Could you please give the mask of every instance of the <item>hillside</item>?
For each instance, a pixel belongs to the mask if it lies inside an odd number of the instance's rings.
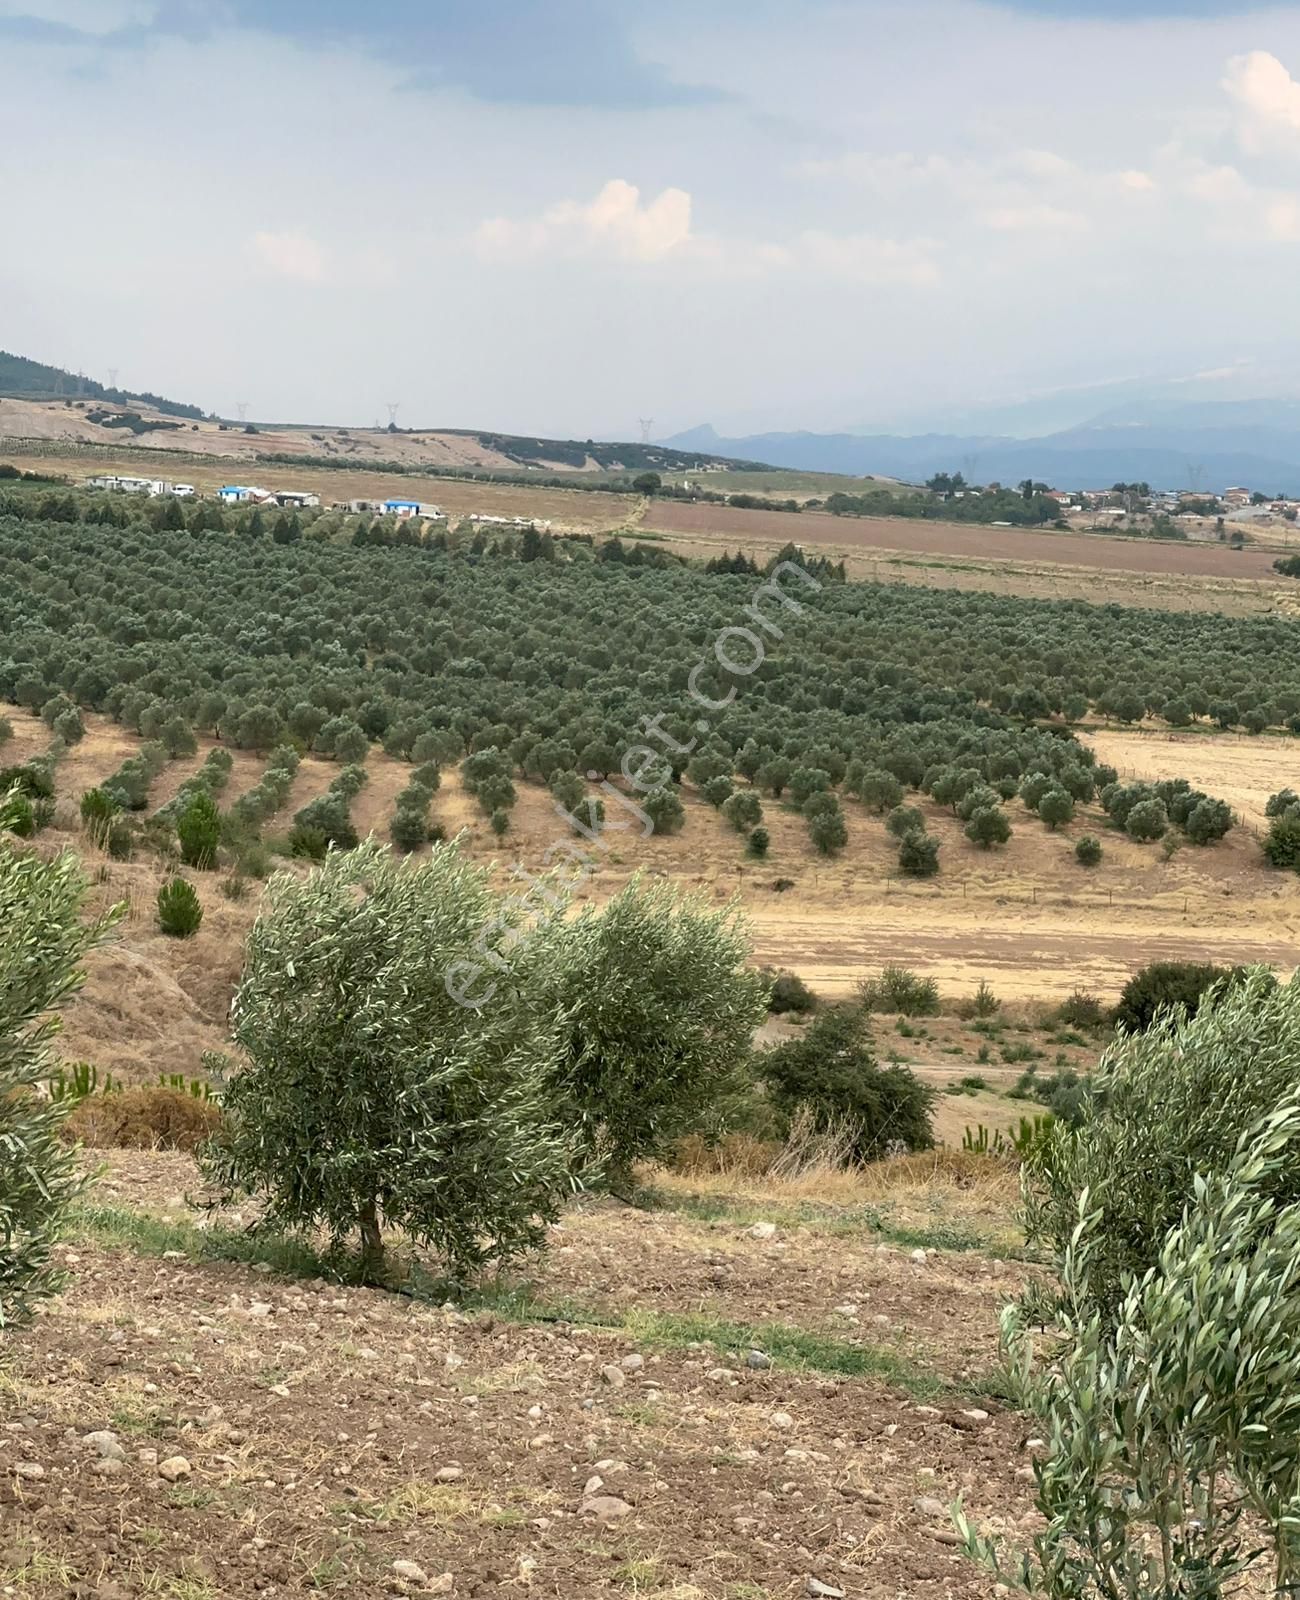
[[[203,414],[198,407],[173,401],[151,393],[135,393],[105,386],[92,379],[0,350],[0,396],[41,401],[69,398],[106,400],[121,405],[138,403],[162,415],[199,419]]]

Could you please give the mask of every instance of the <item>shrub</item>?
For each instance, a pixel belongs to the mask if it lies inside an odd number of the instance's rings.
[[[824,810],[811,817],[809,824],[809,837],[820,854],[829,855],[838,853],[847,843],[847,829],[843,815],[837,803],[833,809]]]
[[[1164,836],[1168,829],[1168,818],[1165,806],[1157,799],[1139,801],[1128,811],[1124,826],[1129,837],[1139,842],[1151,842]]]
[[[203,910],[198,896],[192,885],[182,878],[174,877],[164,882],[157,894],[157,910],[160,929],[166,935],[182,939],[192,937],[197,931],[203,919]]]
[[[0,809],[0,831],[7,832],[15,837],[25,839],[31,838],[37,831],[36,811],[32,802],[27,795],[20,792],[14,792]]]
[[[1197,1178],[1208,1182],[1226,1171],[1245,1131],[1295,1090],[1300,1029],[1300,982],[1280,987],[1269,973],[1258,970],[1223,988],[1193,1016],[1165,1013],[1146,1032],[1123,1035],[1104,1052],[1093,1078],[1085,1114],[1076,1130],[1055,1130],[1031,1169],[1025,1192],[1027,1230],[1031,1240],[1049,1243],[1059,1263],[1064,1261],[1086,1191],[1088,1210],[1101,1218],[1091,1243],[1090,1292],[1097,1306],[1112,1316],[1122,1297],[1126,1277],[1140,1276],[1157,1260],[1162,1243],[1192,1199]],[[1273,1197],[1281,1204],[1300,1200],[1300,1160],[1278,1175]]]
[[[1103,856],[1103,849],[1099,840],[1094,835],[1084,835],[1077,840],[1074,849],[1076,860],[1082,865],[1090,868],[1099,864]]]
[[[974,994],[968,999],[961,1002],[958,1007],[958,1014],[965,1019],[981,1018],[986,1019],[996,1015],[1001,1008],[1001,1003],[986,980],[981,979]]]
[[[837,1006],[822,1012],[801,1037],[755,1055],[755,1070],[764,1081],[787,1132],[802,1110],[819,1130],[848,1125],[853,1131],[848,1154],[859,1165],[897,1151],[929,1148],[934,1144],[930,1113],[935,1096],[912,1072],[902,1066],[880,1067],[871,1053],[863,1013],[855,1006]]]
[[[1077,987],[1059,1007],[1056,1014],[1059,1021],[1067,1027],[1086,1030],[1096,1030],[1105,1026],[1107,1021],[1106,1010],[1099,998]]]
[[[1203,846],[1213,843],[1225,836],[1233,824],[1232,811],[1225,801],[1204,796],[1194,805],[1183,824],[1187,837],[1192,843]]]
[[[746,832],[761,823],[763,817],[761,802],[757,793],[751,789],[737,791],[729,796],[722,807],[722,813],[729,823],[739,832]]]
[[[1011,825],[1000,805],[977,808],[966,823],[964,831],[967,838],[981,848],[990,849],[995,845],[1005,844],[1011,836]]]
[[[775,1015],[791,1013],[806,1014],[816,1009],[816,999],[812,992],[797,974],[784,972],[765,974],[771,984],[767,1005],[768,1012]]]
[[[766,828],[759,826],[752,831],[748,839],[745,853],[757,859],[762,859],[767,856],[770,846],[770,836]]]
[[[217,1133],[221,1120],[220,1108],[214,1101],[165,1085],[132,1086],[113,1093],[93,1094],[78,1101],[64,1128],[64,1138],[71,1138],[91,1148],[168,1149],[195,1152]]]
[[[1300,814],[1289,811],[1275,816],[1261,846],[1264,856],[1271,866],[1279,869],[1300,871]]]
[[[663,881],[645,882],[639,875],[601,911],[588,907],[569,922],[553,921],[534,938],[557,952],[547,968],[555,983],[554,1004],[568,1018],[566,1050],[553,1077],[553,1103],[564,1108],[592,1160],[603,1167],[612,1185],[627,1184],[634,1161],[665,1157],[675,1139],[698,1128],[712,1106],[733,1087],[748,1058],[752,1034],[765,1015],[765,985],[760,975],[744,967],[750,950],[747,929],[735,906],[719,910]]]
[[[58,1026],[53,1016],[83,983],[83,956],[103,940],[116,916],[87,924],[81,916],[85,884],[76,858],[66,851],[50,860],[0,844],[0,1237],[0,1329],[23,1319],[34,1301],[54,1291],[59,1280],[51,1256],[68,1208],[83,1184],[74,1155],[60,1146],[59,1135],[72,1101],[58,1102],[34,1092],[56,1069],[49,1042]],[[13,797],[0,797],[0,834],[8,818]]]
[[[655,835],[665,835],[679,832],[685,821],[684,809],[675,789],[659,788],[648,792],[641,801],[642,808],[650,819]]]
[[[508,812],[502,808],[492,811],[489,821],[491,829],[497,838],[502,838],[509,828],[510,821]]]
[[[888,832],[896,838],[901,839],[912,833],[925,833],[925,821],[923,813],[917,806],[899,805],[892,809],[887,816],[885,825]]]
[[[180,843],[182,862],[203,871],[215,867],[221,832],[221,819],[215,802],[206,791],[200,790],[191,799],[177,822],[177,832]]]
[[[563,1017],[539,992],[540,958],[556,952],[535,937],[523,947],[530,964],[497,983],[495,962],[517,953],[517,910],[493,896],[486,872],[451,847],[400,867],[385,849],[369,841],[352,854],[335,854],[304,880],[282,873],[269,885],[267,906],[255,923],[233,1009],[233,1038],[247,1064],[227,1078],[221,1136],[205,1157],[205,1168],[220,1183],[260,1195],[270,1225],[326,1228],[339,1244],[360,1233],[363,1273],[376,1279],[384,1272],[384,1224],[436,1250],[454,1274],[462,1278],[489,1259],[507,1261],[539,1245],[571,1186],[573,1141],[557,1124],[552,1089],[568,1039]]]
[[[1195,1015],[1202,997],[1211,986],[1221,981],[1236,982],[1244,976],[1245,969],[1240,967],[1231,969],[1211,964],[1180,962],[1155,962],[1142,969],[1127,981],[1113,1017],[1115,1024],[1129,1031],[1143,1031],[1150,1027],[1160,1009],[1183,1005],[1191,1017]]]
[[[415,851],[428,841],[428,826],[426,813],[411,807],[399,806],[390,822],[390,835],[394,845],[404,853]],[[324,854],[323,848],[315,859],[322,859]]]
[[[1039,816],[1053,831],[1059,826],[1073,820],[1075,805],[1073,797],[1063,788],[1051,788],[1041,796],[1036,809]]]
[[[903,785],[893,773],[882,769],[869,769],[861,775],[853,786],[853,791],[865,805],[879,813],[889,812],[900,806],[904,793]]]
[[[868,1012],[895,1013],[911,1017],[938,1015],[941,1008],[937,984],[932,978],[923,978],[911,970],[888,964],[876,978],[862,980],[858,986],[859,1001]]]
[[[899,841],[899,867],[904,874],[916,877],[927,877],[937,874],[939,867],[939,842],[931,836],[923,833],[909,833]]]
[[[290,855],[296,858],[305,859],[319,862],[324,860],[328,854],[330,842],[324,830],[309,824],[296,823],[289,836],[288,843]]]
[[[708,803],[716,808],[721,808],[732,795],[734,787],[732,779],[724,774],[710,779],[702,785],[700,791],[702,796]]]

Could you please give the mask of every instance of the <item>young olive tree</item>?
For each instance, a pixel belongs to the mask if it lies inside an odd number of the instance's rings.
[[[766,1014],[766,989],[762,977],[744,966],[750,951],[748,932],[735,905],[718,910],[664,881],[645,882],[639,875],[600,912],[589,907],[567,925],[551,924],[544,937],[556,948],[547,975],[559,982],[554,1001],[570,1020],[566,1048],[553,1079],[554,1103],[578,1130],[591,1162],[603,1168],[611,1187],[627,1190],[634,1162],[662,1157],[678,1137],[698,1127],[748,1060],[752,1034]]]
[[[1021,1168],[1025,1218],[1029,1239],[1046,1244],[1058,1263],[1064,1261],[1084,1201],[1099,1220],[1089,1259],[1090,1296],[1104,1318],[1113,1318],[1128,1279],[1140,1276],[1156,1261],[1161,1245],[1192,1197],[1197,1177],[1210,1178],[1228,1169],[1243,1134],[1300,1082],[1300,981],[1280,987],[1270,973],[1258,969],[1234,983],[1222,983],[1201,998],[1194,1018],[1181,1007],[1159,1011],[1145,1033],[1124,1033],[1104,1052],[1091,1084],[1086,1113],[1077,1128],[1055,1123]],[[1300,1203],[1300,1158],[1276,1172],[1275,1200]],[[1031,1293],[1026,1305],[1041,1305],[1041,1296]]]
[[[305,880],[281,874],[268,887],[268,905],[254,926],[233,1008],[233,1038],[246,1063],[230,1077],[224,1100],[226,1130],[207,1165],[226,1186],[259,1194],[271,1224],[327,1227],[336,1242],[359,1233],[363,1274],[372,1281],[383,1271],[385,1225],[437,1251],[455,1277],[462,1279],[489,1258],[505,1260],[539,1246],[571,1185],[573,1141],[558,1124],[551,1086],[563,1070],[567,1037],[554,981],[538,985],[540,959],[556,959],[561,948],[539,937],[521,944],[517,915],[492,895],[486,873],[448,845],[415,865],[398,865],[386,849],[370,841],[347,855],[335,854]],[[523,960],[505,959],[517,945]]]
[[[970,1554],[1009,1584],[1054,1600],[1103,1595],[1145,1600],[1257,1591],[1243,1576],[1270,1554],[1272,1570],[1257,1592],[1294,1593],[1300,1574],[1297,1485],[1300,1481],[1300,1202],[1292,1198],[1300,1155],[1300,1097],[1291,1086],[1270,1110],[1245,1128],[1218,1174],[1193,1176],[1171,1230],[1157,1238],[1149,1267],[1126,1275],[1113,1310],[1097,1299],[1096,1266],[1107,1261],[1112,1218],[1083,1190],[1060,1262],[1062,1292],[1057,1341],[1047,1365],[1037,1363],[1026,1323],[1014,1306],[1003,1315],[1003,1339],[1025,1408],[1038,1417],[1046,1448],[1034,1467],[1037,1506],[1045,1522],[1031,1549],[1009,1557],[997,1542],[977,1535],[958,1507],[953,1514]]]
[[[46,861],[6,840],[14,796],[0,797],[0,1237],[0,1328],[22,1320],[34,1302],[58,1286],[51,1253],[68,1206],[83,1185],[74,1153],[59,1140],[59,1129],[72,1103],[52,1101],[34,1091],[55,1069],[50,1043],[58,1028],[57,1011],[78,989],[84,978],[81,961],[106,935],[122,909],[88,923],[81,916],[85,882],[77,858],[68,852]]]

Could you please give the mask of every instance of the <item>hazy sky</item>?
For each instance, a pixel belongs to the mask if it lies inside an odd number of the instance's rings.
[[[1261,8],[1208,0],[487,0],[0,0],[0,346],[228,412],[242,400],[262,419],[371,422],[400,400],[402,423],[635,437],[640,416],[660,434],[708,419],[724,430],[912,424],[953,407],[1123,378],[1225,373],[1227,386],[1300,392],[1300,5]]]

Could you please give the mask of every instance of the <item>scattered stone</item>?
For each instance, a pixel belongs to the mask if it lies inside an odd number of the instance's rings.
[[[633,1509],[630,1504],[618,1497],[609,1495],[599,1495],[583,1501],[580,1510],[581,1515],[593,1518],[603,1523],[618,1520],[629,1515]]]
[[[80,1443],[96,1452],[101,1458],[120,1461],[125,1458],[126,1453],[118,1438],[117,1434],[109,1430],[100,1430],[84,1434]]]
[[[914,1503],[914,1509],[923,1516],[932,1517],[946,1516],[948,1509],[945,1503],[933,1497],[927,1496],[917,1497]]]
[[[975,1423],[982,1423],[990,1420],[990,1415],[987,1411],[980,1408],[970,1408],[962,1411],[961,1415],[968,1420]]]
[[[763,1352],[755,1349],[749,1351],[746,1357],[746,1365],[749,1370],[762,1371],[770,1369],[773,1364],[771,1358]]]
[[[928,1405],[919,1405],[915,1407],[914,1414],[921,1417],[932,1418],[939,1418],[942,1414],[941,1409]]]
[[[398,1559],[392,1563],[392,1570],[395,1576],[403,1581],[423,1588],[429,1583],[428,1576],[422,1568],[415,1562],[404,1559]]]
[[[770,1418],[772,1426],[782,1431],[790,1429],[794,1425],[793,1418],[787,1413],[783,1411],[776,1411]]]
[[[752,1225],[748,1232],[748,1236],[757,1240],[767,1240],[773,1238],[777,1231],[776,1225],[766,1221],[761,1221]]]
[[[811,1576],[807,1579],[806,1594],[814,1600],[845,1600],[846,1590],[826,1584]]]
[[[617,1388],[626,1385],[626,1376],[620,1365],[608,1364],[601,1368],[601,1379],[606,1385]]]
[[[604,1486],[604,1479],[598,1474],[594,1474],[587,1481],[584,1487],[583,1494],[584,1501],[592,1499]]]
[[[644,1358],[639,1354],[634,1353],[623,1357],[619,1364],[624,1372],[638,1372],[644,1367]]]
[[[157,1469],[159,1476],[169,1482],[175,1482],[187,1477],[192,1473],[191,1463],[183,1456],[178,1455],[166,1459],[159,1463]]]
[[[934,1530],[932,1536],[935,1541],[941,1544],[955,1546],[963,1544],[963,1540],[960,1534],[952,1528]]]
[[[435,1474],[435,1481],[439,1483],[450,1483],[458,1481],[464,1476],[463,1469],[453,1466],[447,1466],[439,1469]]]
[[[17,1477],[28,1480],[39,1480],[45,1476],[45,1467],[37,1462],[24,1460],[13,1463],[10,1468],[11,1473]]]
[[[453,1592],[455,1582],[454,1575],[450,1573],[444,1573],[432,1579],[427,1586],[427,1593],[439,1595],[449,1594]]]
[[[926,1250],[918,1248],[912,1251],[909,1258],[914,1264],[925,1265],[927,1261]]]
[[[101,1457],[92,1462],[90,1468],[91,1472],[103,1476],[114,1476],[121,1475],[125,1469],[122,1459],[111,1457]]]

